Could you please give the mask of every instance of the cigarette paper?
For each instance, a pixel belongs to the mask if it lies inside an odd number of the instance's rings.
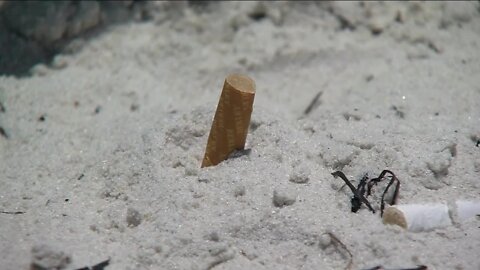
[[[458,200],[456,201],[457,215],[460,222],[463,222],[469,219],[478,215],[480,215],[480,201],[474,201]]]
[[[204,167],[216,165],[227,158],[233,151],[244,149],[245,144],[252,111],[255,92],[255,82],[247,76],[235,74],[231,74],[226,78],[214,118],[210,132],[204,157],[201,167]]]
[[[451,225],[452,223],[449,213],[448,206],[445,204],[409,204],[407,205],[396,205],[386,208],[383,215],[383,223],[388,224],[394,224],[402,227],[410,231],[414,232],[429,231],[438,228]]]

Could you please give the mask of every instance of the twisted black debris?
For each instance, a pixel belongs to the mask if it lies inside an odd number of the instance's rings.
[[[383,170],[377,178],[373,178],[369,180],[367,174],[362,178],[356,188],[353,185],[350,180],[348,180],[344,173],[340,171],[337,171],[331,174],[335,177],[340,177],[351,190],[354,196],[351,199],[351,211],[355,213],[361,208],[362,203],[366,205],[369,210],[373,213],[375,213],[375,211],[367,199],[367,197],[371,195],[372,188],[384,179],[387,179],[386,175],[389,174],[390,176],[390,181],[386,187],[382,195],[381,200],[381,216],[383,216],[383,212],[385,207],[385,196],[392,185],[395,185],[394,193],[389,203],[391,205],[396,204],[397,197],[399,192],[400,182],[393,172],[387,170]]]

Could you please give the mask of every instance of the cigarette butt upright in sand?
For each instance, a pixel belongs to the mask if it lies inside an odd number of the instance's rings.
[[[244,149],[247,134],[250,121],[255,93],[255,82],[247,76],[235,74],[231,74],[226,78],[210,132],[208,140],[205,155],[201,167],[206,167],[216,165],[227,158],[234,150],[240,150]]]
[[[386,224],[394,224],[402,227],[410,231],[416,232],[434,230],[432,229],[451,225],[452,223],[449,213],[449,210],[447,204],[418,204],[396,205],[387,207],[383,214],[383,222]]]

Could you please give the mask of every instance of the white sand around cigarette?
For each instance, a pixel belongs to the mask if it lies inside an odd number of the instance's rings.
[[[0,113],[0,124],[9,135],[9,139],[0,136],[0,211],[24,211],[18,215],[0,214],[0,269],[28,269],[32,259],[32,250],[62,264],[71,259],[66,269],[78,269],[111,258],[109,269],[343,269],[349,261],[345,251],[320,239],[327,232],[332,233],[346,245],[353,257],[353,269],[363,269],[379,265],[389,268],[406,268],[421,264],[433,269],[479,269],[480,237],[478,219],[426,232],[415,233],[383,224],[380,217],[363,208],[356,214],[350,212],[350,193],[341,180],[333,178],[330,173],[340,169],[351,179],[359,179],[367,172],[372,178],[385,169],[393,170],[401,182],[399,204],[423,201],[435,202],[479,199],[480,149],[475,143],[480,134],[480,16],[478,3],[402,2],[374,3],[325,2],[314,4],[279,2],[261,4],[253,3],[223,2],[202,7],[187,6],[158,11],[158,17],[152,21],[120,25],[88,40],[79,52],[62,56],[66,64],[62,69],[40,68],[41,72],[28,78],[0,77],[0,100],[7,110]],[[238,72],[255,79],[257,88],[246,152],[213,167],[199,169],[208,134],[225,75]],[[302,113],[319,91],[323,91],[319,105],[306,116]],[[278,208],[273,202],[274,191],[288,199],[292,203]],[[298,172],[306,166],[308,175]],[[41,246],[49,246],[48,252],[42,252]]]

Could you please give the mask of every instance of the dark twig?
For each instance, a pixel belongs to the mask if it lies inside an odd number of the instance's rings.
[[[110,259],[105,260],[91,267],[85,267],[77,269],[75,270],[104,270],[105,267],[109,265]]]
[[[14,215],[25,214],[25,212],[21,211],[0,211],[0,213],[5,214],[10,214]]]
[[[93,266],[92,269],[93,270],[103,270],[107,265],[108,267],[110,259],[108,259],[104,261],[99,263],[99,264]]]
[[[320,104],[319,100],[321,96],[324,93],[321,91],[316,94],[307,108],[305,109],[304,114],[304,115],[308,115],[313,109],[317,108]]]
[[[0,135],[7,139],[9,138],[8,134],[6,132],[3,127],[0,126]]]
[[[410,268],[394,269],[389,269],[385,268],[382,266],[376,266],[372,268],[364,269],[365,270],[428,270],[428,267],[424,265],[420,265],[414,268]]]
[[[365,174],[360,181],[357,187],[357,191],[358,190],[360,194],[365,195],[365,186],[367,185],[368,175],[369,174]],[[367,196],[369,195],[368,193]]]
[[[382,195],[381,208],[381,216],[383,216],[383,212],[385,207],[384,200],[384,198],[389,189],[392,184],[396,181],[394,193],[390,202],[389,205],[395,205],[398,197],[399,189],[400,185],[400,181],[395,177],[393,177],[387,186]]]
[[[359,196],[356,196],[352,197],[351,201],[352,209],[351,209],[354,213],[358,211],[361,207],[362,202],[360,198],[362,195],[366,201],[365,192],[365,187],[367,183],[368,178],[368,174],[365,174],[363,178],[362,178],[357,186],[357,191],[359,194]]]
[[[390,108],[395,111],[396,116],[397,116],[402,119],[406,118],[405,117],[405,113],[401,110],[399,109],[394,105]]]
[[[333,233],[329,232],[328,232],[324,234],[328,234],[334,243],[338,250],[338,246],[342,248],[345,252],[346,251],[349,256],[347,266],[344,268],[347,270],[347,269],[351,269],[353,265],[353,256],[352,254],[344,243],[339,240]]]
[[[351,183],[344,174],[344,173],[340,171],[337,171],[331,174],[335,177],[340,177],[346,184],[351,190],[354,195],[351,200],[352,204],[352,212],[356,212],[360,209],[361,203],[364,203],[369,209],[371,211],[375,214],[375,211],[370,204],[363,194],[356,189]],[[359,186],[364,192],[364,185],[361,180]]]
[[[370,180],[368,184],[368,188],[367,195],[368,197],[371,193],[371,191],[372,187],[384,179],[386,174],[390,174],[391,175],[391,179],[384,191],[381,198],[381,216],[383,216],[383,212],[385,207],[385,196],[390,188],[394,182],[396,182],[395,189],[393,196],[389,204],[392,205],[396,204],[396,202],[398,195],[400,184],[400,182],[393,172],[392,172],[388,170],[383,170],[380,175],[376,178]]]

